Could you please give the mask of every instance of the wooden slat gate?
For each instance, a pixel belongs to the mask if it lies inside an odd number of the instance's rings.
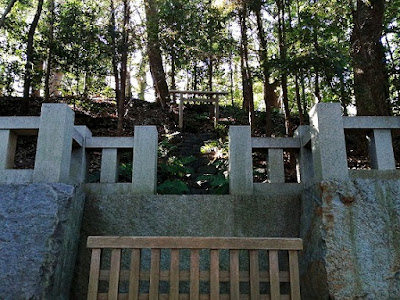
[[[192,300],[211,299],[232,299],[271,300],[285,299],[300,300],[300,292],[297,251],[302,250],[302,240],[290,238],[226,238],[204,237],[101,237],[93,236],[88,238],[87,245],[92,251],[88,292],[88,300],[101,299],[115,300],[120,299],[188,299]],[[191,252],[188,256],[190,268],[180,269],[182,262],[181,250]],[[228,270],[222,268],[220,263],[222,251],[229,252]],[[150,267],[145,269],[141,259],[144,249],[150,252]],[[129,263],[125,270],[121,265],[121,251],[130,252]],[[204,248],[209,255],[209,267],[204,271],[204,262],[200,258],[200,253]],[[162,251],[168,251],[169,265],[165,271],[161,266]],[[287,271],[280,270],[281,259],[288,256]],[[182,292],[180,287],[183,282],[188,282],[189,291]],[[104,292],[99,292],[99,281],[107,282]],[[200,282],[208,282],[208,287],[205,294]],[[111,255],[100,256],[105,249],[111,249]],[[242,255],[246,253],[247,268],[243,266]],[[267,253],[266,261],[262,261],[260,251]],[[106,271],[102,269],[102,264],[109,266]],[[110,256],[109,262],[104,263],[106,256]],[[168,282],[167,288],[159,283]],[[224,290],[221,285],[228,282]],[[269,267],[261,267],[262,264]]]

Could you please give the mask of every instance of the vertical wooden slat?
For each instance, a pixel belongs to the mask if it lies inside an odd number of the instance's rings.
[[[183,128],[183,103],[184,105],[183,100],[183,95],[181,92],[180,96],[179,109],[179,128]]]
[[[239,250],[230,250],[230,299],[233,300],[239,300],[240,293],[239,278]]]
[[[298,255],[296,250],[289,250],[289,270],[290,278],[291,296],[291,300],[300,300],[300,289],[299,276],[298,259]]]
[[[179,250],[177,249],[171,249],[171,254],[170,275],[170,288],[169,299],[178,299],[179,295]]]
[[[129,277],[129,290],[128,299],[131,300],[138,300],[139,294],[139,285],[140,263],[140,249],[132,249],[131,254],[130,274]]]
[[[220,287],[219,268],[219,250],[210,250],[210,299],[213,300],[219,300]]]
[[[270,250],[269,253],[269,262],[270,282],[270,288],[271,300],[279,300],[280,298],[280,289],[279,272],[278,251],[274,250]]]
[[[90,300],[95,300],[97,299],[100,270],[100,265],[101,249],[92,249],[91,259],[90,270],[89,279],[88,290],[88,294],[87,299]]]
[[[249,250],[250,266],[250,287],[251,299],[254,300],[258,300],[260,299],[259,270],[258,250]]]
[[[112,249],[111,260],[110,273],[109,284],[108,299],[111,300],[117,300],[118,298],[119,277],[120,273],[120,265],[121,253],[121,249]]]
[[[151,258],[150,279],[149,299],[158,299],[159,286],[160,268],[160,249],[151,249]]]
[[[199,271],[199,249],[193,249],[191,250],[190,263],[190,300],[199,300]]]
[[[216,127],[218,123],[219,117],[219,96],[220,95],[216,94],[215,99],[215,113],[214,111],[215,116],[214,123],[214,127]]]

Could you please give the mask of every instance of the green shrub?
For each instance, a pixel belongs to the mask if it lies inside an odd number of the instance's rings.
[[[162,183],[159,185],[157,190],[159,194],[179,194],[177,195],[188,193],[189,189],[186,183],[185,183],[180,180],[174,179],[176,180],[167,180]]]

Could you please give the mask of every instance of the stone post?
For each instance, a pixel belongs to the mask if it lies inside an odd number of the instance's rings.
[[[312,149],[313,157],[315,181],[332,180],[336,179],[341,180],[345,180],[349,178],[349,173],[347,164],[347,160],[343,122],[341,111],[341,107],[339,103],[318,103],[310,110],[311,136]]]
[[[155,194],[157,185],[157,168],[158,146],[158,134],[156,126],[135,126],[134,135],[133,164],[133,172],[132,177],[133,193],[140,194]]]
[[[84,139],[84,143],[83,147],[76,146],[72,148],[71,165],[70,176],[74,183],[82,183],[86,182],[87,178],[88,168],[88,162],[87,155],[85,147],[86,139],[91,138],[92,134],[90,130],[85,126],[74,126],[78,132]]]
[[[5,170],[6,169],[12,169],[13,167],[16,148],[17,139],[17,135],[15,134],[10,130],[0,130],[0,172]]]
[[[230,126],[229,131],[229,184],[230,194],[237,195],[251,195],[253,191],[252,146],[251,139],[251,131],[250,126]]]
[[[300,125],[294,133],[294,137],[300,138],[300,143],[299,158],[297,162],[297,176],[298,182],[306,183],[311,181],[314,176],[313,158],[312,156],[310,136],[311,135],[310,130],[310,126],[306,125]]]
[[[371,162],[371,168],[381,170],[392,170],[396,169],[393,150],[391,130],[389,129],[374,129],[370,137],[369,147],[369,151]]]
[[[71,163],[72,141],[74,121],[74,114],[67,104],[49,104],[47,103],[42,105],[39,131],[37,149],[33,179],[34,182],[69,182],[70,169]]]
[[[285,181],[284,167],[283,154],[283,149],[268,149],[268,179],[269,183],[284,183]]]
[[[113,183],[118,182],[118,153],[116,148],[105,148],[103,149],[102,150],[101,167],[100,182],[103,183]]]

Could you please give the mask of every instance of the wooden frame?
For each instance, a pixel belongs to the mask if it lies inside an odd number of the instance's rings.
[[[183,102],[195,102],[214,103],[214,128],[218,124],[219,114],[219,97],[222,95],[226,95],[229,93],[225,92],[203,91],[190,91],[170,90],[169,93],[173,95],[179,95],[179,128],[183,128]]]
[[[101,299],[115,300],[120,299],[138,300],[147,299],[153,300],[158,299],[188,299],[192,300],[213,299],[241,299],[280,300],[285,299],[300,300],[300,290],[297,252],[302,250],[302,240],[293,238],[227,238],[205,237],[93,237],[88,237],[87,246],[92,249],[92,254],[88,290],[88,300]],[[289,260],[288,261],[289,271],[283,271],[279,269],[278,251],[288,251]],[[190,249],[189,261],[190,269],[180,269],[180,249]],[[130,264],[129,269],[121,269],[121,249],[131,249]],[[111,256],[108,270],[101,270],[101,254],[103,249],[111,249]],[[141,269],[141,249],[150,249],[151,257],[149,269]],[[200,252],[203,248],[209,250],[209,257],[210,265],[207,271],[200,266]],[[229,250],[229,270],[220,269],[220,250]],[[161,268],[161,249],[170,249],[170,262],[167,270]],[[241,270],[239,258],[241,250],[248,252],[249,267],[247,271]],[[267,249],[269,270],[259,268],[261,261],[258,251]],[[282,282],[290,283],[290,295],[281,295],[280,287]],[[190,292],[185,294],[180,292],[179,287],[181,281],[188,281]],[[108,293],[99,293],[99,281],[108,281]],[[220,287],[220,282],[229,282],[229,294],[221,294]],[[161,293],[159,289],[160,281],[169,281],[169,291]],[[249,294],[241,294],[240,282],[249,282]],[[147,281],[149,285],[148,292],[140,293],[140,281]],[[128,291],[123,293],[119,291],[119,283],[123,281],[128,282]],[[259,287],[268,281],[270,294],[262,294]],[[204,295],[200,284],[204,281],[209,282],[209,293]]]

